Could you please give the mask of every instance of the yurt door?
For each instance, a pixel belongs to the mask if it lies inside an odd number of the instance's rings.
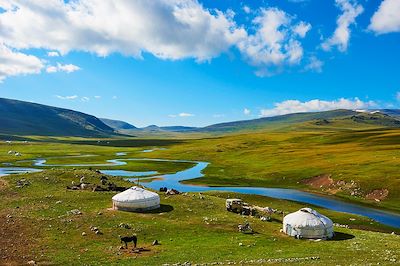
[[[292,228],[288,223],[286,226],[286,233],[289,235],[293,234],[292,233]]]

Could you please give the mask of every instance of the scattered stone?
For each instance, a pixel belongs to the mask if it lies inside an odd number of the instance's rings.
[[[128,224],[124,223],[120,223],[119,226],[119,227],[127,229],[131,229],[131,226]]]
[[[152,244],[153,246],[158,245],[159,245],[159,244],[158,240],[154,240]]]
[[[81,232],[83,233],[80,235],[85,236],[87,235],[86,232]]]
[[[60,200],[56,201],[56,204],[61,204],[62,202],[63,201]]]
[[[15,183],[17,184],[16,187],[18,188],[22,188],[26,186],[29,186],[31,184],[28,180],[24,179],[20,179],[22,180],[19,180]]]
[[[36,265],[36,262],[33,260],[31,260],[26,263],[29,265]]]
[[[239,246],[243,246],[243,242],[242,244],[240,241]]]
[[[70,211],[66,213],[70,214],[77,215],[82,215],[82,212],[78,209],[72,209],[74,210],[70,210]]]

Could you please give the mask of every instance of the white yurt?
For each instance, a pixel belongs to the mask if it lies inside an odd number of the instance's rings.
[[[160,207],[160,198],[158,194],[144,189],[140,187],[134,186],[112,197],[113,205],[113,209],[127,211],[143,211],[156,209]]]
[[[283,232],[289,235],[297,238],[318,239],[327,239],[332,238],[334,233],[332,220],[325,216],[310,208],[302,208],[296,212],[286,215],[283,220]]]

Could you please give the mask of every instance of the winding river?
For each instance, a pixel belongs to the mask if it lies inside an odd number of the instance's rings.
[[[129,158],[125,159],[112,159],[103,164],[46,164],[46,159],[39,159],[33,160],[33,166],[40,167],[84,166],[91,167],[102,166],[108,167],[126,165],[127,161],[151,161],[174,162],[183,162],[196,163],[193,167],[178,172],[173,174],[158,175],[157,171],[134,172],[132,171],[109,169],[105,170],[101,170],[102,173],[117,176],[122,176],[133,182],[136,181],[136,177],[141,177],[146,176],[140,180],[146,179],[146,182],[140,183],[146,187],[157,190],[161,187],[173,188],[183,192],[193,192],[222,191],[258,195],[310,204],[337,211],[365,216],[383,224],[395,227],[400,229],[400,214],[392,213],[339,200],[315,194],[293,189],[272,188],[258,187],[216,187],[200,186],[180,183],[182,181],[202,177],[202,171],[207,167],[209,163],[184,160],[152,159],[143,158]],[[0,168],[0,176],[10,174],[41,171],[39,169],[31,168],[5,167]]]

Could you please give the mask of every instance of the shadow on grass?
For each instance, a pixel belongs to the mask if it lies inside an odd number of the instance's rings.
[[[334,237],[329,241],[340,241],[347,240],[355,238],[355,236],[350,234],[339,232],[335,232]]]
[[[164,204],[160,204],[160,208],[152,210],[144,211],[140,212],[143,213],[161,213],[170,212],[174,210],[173,206]]]

